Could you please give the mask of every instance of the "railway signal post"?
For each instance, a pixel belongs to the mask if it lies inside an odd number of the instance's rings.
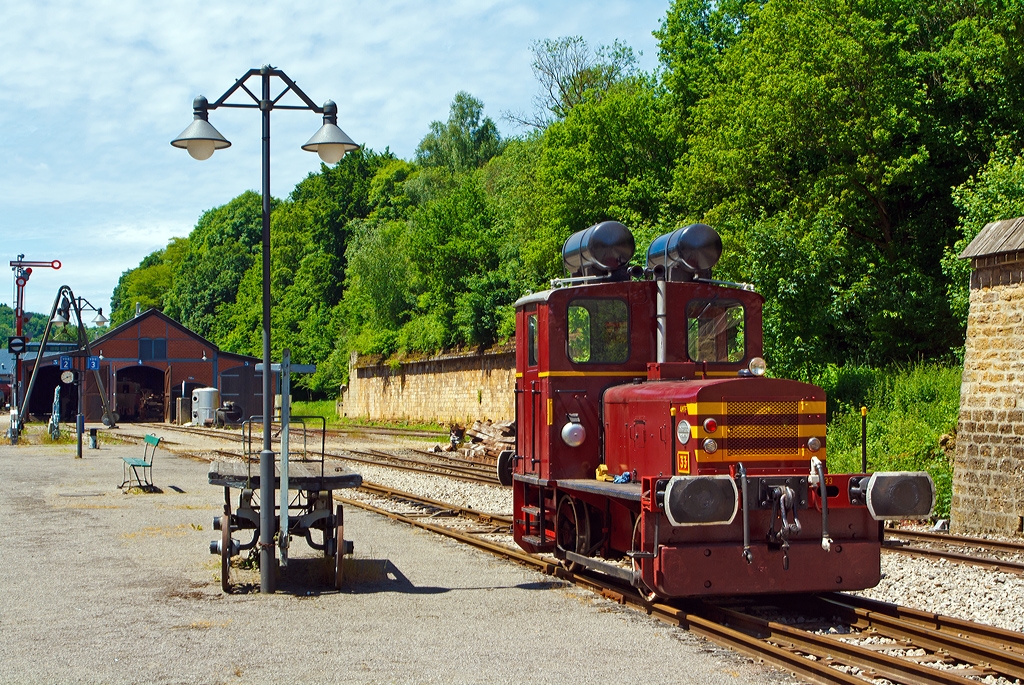
[[[23,336],[24,310],[24,289],[32,273],[32,267],[60,269],[62,264],[59,260],[45,261],[24,261],[25,254],[19,254],[17,259],[8,262],[14,272],[16,292],[14,313],[15,317],[15,336],[9,340],[9,351],[15,355],[15,364],[14,377],[11,386],[11,409],[9,435],[12,445],[17,444],[22,421],[19,410],[19,404],[22,375],[21,355],[25,352],[25,345],[28,339]],[[21,351],[16,351],[11,345],[16,338],[20,343],[15,342],[13,346]]]

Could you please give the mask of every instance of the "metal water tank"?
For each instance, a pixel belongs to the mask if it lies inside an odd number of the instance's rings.
[[[202,425],[213,424],[215,417],[215,412],[219,404],[219,389],[207,387],[194,389],[192,393],[192,424]]]

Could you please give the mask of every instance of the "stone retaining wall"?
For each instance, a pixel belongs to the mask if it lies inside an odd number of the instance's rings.
[[[424,360],[401,363],[394,370],[388,364],[363,362],[355,355],[351,358],[349,386],[343,394],[342,412],[348,417],[419,422],[458,423],[464,424],[477,420],[509,421],[514,418],[515,351],[502,351],[479,354],[460,354],[444,355]]]
[[[996,533],[1017,536],[1024,531],[1024,287],[1021,276],[1024,263],[1002,259],[983,258],[973,260],[969,313],[954,469],[951,521],[953,531],[961,534]]]

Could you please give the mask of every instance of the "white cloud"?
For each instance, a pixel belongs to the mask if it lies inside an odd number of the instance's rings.
[[[34,275],[27,292],[29,310],[47,310],[60,282],[105,307],[118,276],[173,235],[186,235],[202,212],[260,184],[260,123],[255,111],[218,109],[210,120],[234,145],[200,165],[167,143],[190,122],[192,98],[201,93],[214,100],[248,69],[270,63],[286,71],[317,104],[331,98],[339,104],[339,125],[358,142],[409,158],[432,120],[445,119],[454,93],[464,89],[485,102],[486,110],[508,134],[516,131],[498,118],[503,110],[528,109],[535,91],[528,47],[535,39],[580,34],[595,46],[619,39],[644,52],[643,68],[656,66],[656,44],[650,35],[667,9],[668,2],[612,0],[554,2],[503,0],[457,0],[446,2],[323,0],[300,3],[186,0],[164,2],[37,0],[0,5],[0,60],[6,67],[0,78],[0,160],[0,242],[9,260],[24,252],[27,259],[61,259],[66,263],[52,289],[48,277]],[[280,111],[272,117],[272,192],[281,197],[318,165],[316,158],[297,149],[321,123],[313,113]]]

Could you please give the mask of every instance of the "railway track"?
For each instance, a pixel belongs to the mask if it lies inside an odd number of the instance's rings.
[[[773,603],[760,597],[752,601],[648,601],[636,589],[607,578],[583,572],[572,573],[551,557],[528,554],[514,546],[508,533],[512,519],[423,497],[365,480],[358,497],[335,497],[341,502],[457,540],[570,582],[744,654],[783,669],[810,683],[863,683],[882,678],[894,683],[971,683],[988,676],[1007,678],[1007,683],[1024,677],[1024,634],[840,593],[793,598]],[[812,619],[793,620],[794,614],[816,616]]]
[[[841,593],[792,598],[771,607],[779,614],[814,613],[821,618],[799,622],[808,627],[796,627],[793,620],[764,618],[743,605],[753,605],[763,611],[763,598],[725,601],[648,601],[632,587],[585,572],[571,573],[550,557],[527,554],[516,547],[479,536],[482,531],[439,522],[436,515],[398,511],[392,506],[350,498],[337,497],[345,503],[454,539],[501,557],[518,562],[593,591],[605,597],[648,613],[664,622],[681,627],[751,657],[764,660],[812,683],[865,683],[879,678],[910,685],[938,683],[950,685],[977,682],[971,679],[992,676],[1013,680],[1024,678],[1024,635],[1014,632]],[[474,518],[479,512],[460,513],[461,508],[388,488],[370,491],[404,506],[415,505],[431,511]],[[510,519],[487,514],[486,521],[507,528]]]
[[[882,549],[907,555],[937,559],[983,567],[991,570],[1024,574],[1024,544],[930,532],[886,529]],[[1006,555],[1014,555],[1018,558],[1006,558]]]
[[[350,448],[341,452],[325,450],[325,456],[338,459],[446,477],[486,485],[499,485],[495,472],[487,466],[444,455],[438,455],[418,450],[410,450],[427,458],[413,458],[376,449],[365,450]],[[244,436],[228,431],[169,425],[164,425],[160,428],[186,434],[206,436],[237,443],[244,443]],[[244,459],[244,454],[221,450],[209,450],[239,459]],[[292,441],[293,453],[299,453],[297,442]],[[120,434],[133,440],[132,435]],[[279,438],[274,438],[274,442],[279,444]]]

